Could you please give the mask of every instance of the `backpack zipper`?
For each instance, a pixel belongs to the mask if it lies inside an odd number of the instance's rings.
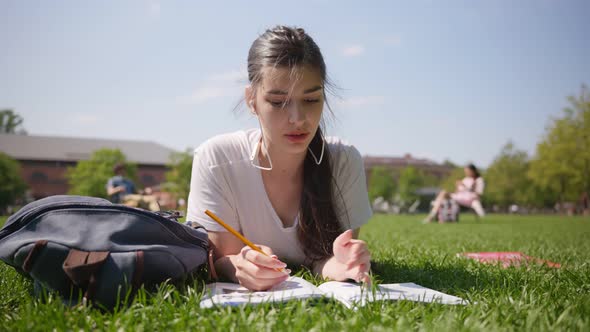
[[[69,203],[65,202],[60,204],[56,204],[49,207],[43,206],[34,209],[23,215],[20,220],[17,220],[0,231],[0,240],[9,234],[26,225],[39,215],[65,207],[82,209],[90,207],[97,209],[121,211],[127,212],[148,217],[158,222],[170,230],[179,238],[191,244],[197,241],[199,246],[205,249],[208,249],[208,241],[199,238],[191,234],[179,223],[159,214],[151,212],[120,205],[110,205],[98,206],[94,204],[74,203]]]
[[[86,204],[77,202],[62,202],[60,203],[50,203],[45,205],[41,205],[34,208],[20,215],[18,215],[20,211],[14,216],[19,216],[11,224],[5,225],[3,229],[0,232],[0,239],[1,239],[10,233],[20,228],[28,223],[30,218],[34,217],[35,215],[63,207],[68,206],[85,207],[95,205],[90,203]]]

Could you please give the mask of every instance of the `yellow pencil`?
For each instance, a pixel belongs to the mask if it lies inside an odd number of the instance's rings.
[[[215,221],[218,223],[232,234],[238,238],[245,244],[254,250],[268,257],[270,257],[269,255],[264,252],[257,246],[238,232],[233,228],[220,219],[220,218],[210,211],[206,209],[205,213]],[[285,271],[283,269],[274,269],[281,272]]]

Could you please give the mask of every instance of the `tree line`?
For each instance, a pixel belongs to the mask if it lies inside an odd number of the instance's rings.
[[[513,142],[509,141],[503,146],[488,168],[481,172],[486,182],[486,189],[482,199],[487,207],[496,207],[504,211],[514,204],[523,207],[542,209],[553,208],[557,205],[576,204],[588,209],[588,195],[590,191],[590,92],[586,85],[582,85],[579,95],[567,97],[569,104],[559,116],[550,118],[543,135],[537,144],[535,153],[531,156],[525,151],[517,148]],[[410,167],[402,171],[396,181],[392,171],[382,167],[376,167],[372,172],[369,184],[369,195],[372,200],[380,196],[391,201],[397,196],[412,199],[416,198],[416,190],[422,186],[435,186],[450,191],[454,191],[455,181],[464,176],[462,168],[456,167],[446,179],[436,182],[423,173]]]
[[[558,203],[587,201],[590,190],[590,90],[583,84],[579,95],[568,97],[569,104],[559,116],[550,118],[544,134],[538,143],[534,154],[530,157],[526,151],[520,150],[510,141],[505,144],[488,168],[482,171],[486,184],[486,190],[483,197],[484,204],[489,207],[494,206],[505,209],[514,204],[522,206],[540,208],[551,208]],[[417,169],[409,167],[396,174],[384,167],[375,167],[371,174],[368,191],[371,200],[380,196],[391,202],[395,200],[410,202],[418,198],[417,190],[423,187],[437,187],[452,191],[456,180],[463,177],[462,168],[456,167],[447,178],[441,181]],[[105,149],[94,152],[90,159],[78,162],[76,166],[68,170],[67,176],[71,194],[106,197],[105,185],[115,164],[121,162],[127,164],[127,173],[134,181],[137,166],[127,161],[122,151]],[[0,211],[23,196],[26,186],[20,175],[19,163],[0,151]],[[171,156],[165,182],[162,189],[173,193],[180,198],[188,198],[192,160],[192,153],[189,149]],[[27,134],[22,126],[23,119],[12,110],[0,110],[0,134]]]
[[[556,204],[577,203],[588,209],[588,195],[590,191],[590,92],[587,87],[583,85],[578,96],[568,96],[569,106],[562,111],[561,116],[551,118],[541,139],[538,143],[534,155],[530,156],[524,151],[517,149],[510,141],[505,145],[485,173],[488,183],[488,189],[485,195],[487,202],[503,207],[512,204],[535,207],[551,207]]]

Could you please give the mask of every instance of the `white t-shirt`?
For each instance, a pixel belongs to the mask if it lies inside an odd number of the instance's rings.
[[[260,130],[253,129],[213,137],[195,150],[188,203],[187,221],[196,221],[210,231],[226,231],[203,212],[210,210],[252,242],[270,247],[281,260],[296,264],[302,264],[305,258],[297,237],[298,220],[290,227],[285,227],[276,213],[267,195],[262,179],[261,170],[253,166],[251,158],[255,155],[254,150],[260,139]],[[372,214],[368,199],[363,161],[357,149],[335,138],[326,138],[326,146],[331,154],[331,163],[334,180],[334,190],[341,189],[334,196],[336,212],[344,229],[356,229],[366,223]]]
[[[479,177],[475,180],[471,177],[465,177],[462,181],[456,192],[451,193],[451,197],[460,204],[466,206],[471,207],[474,201],[479,200],[484,191],[485,185],[483,178]]]
[[[472,177],[466,177],[462,179],[462,187],[458,189],[462,191],[471,191],[475,192],[479,196],[483,195],[484,190],[485,186],[485,182],[481,176],[474,180]]]

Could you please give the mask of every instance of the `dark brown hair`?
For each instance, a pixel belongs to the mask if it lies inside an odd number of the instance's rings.
[[[306,257],[306,264],[311,265],[313,262],[333,256],[332,243],[343,230],[335,210],[333,177],[331,165],[330,151],[326,145],[321,163],[317,165],[309,152],[304,160],[304,179],[300,210],[300,219],[298,229],[298,238]],[[326,90],[331,91],[332,86],[327,77],[325,62],[318,46],[314,41],[303,29],[283,26],[277,26],[266,31],[253,42],[248,55],[248,78],[254,89],[262,81],[262,70],[266,67],[275,67],[290,68],[292,76],[299,69],[303,67],[318,71],[322,80],[324,100],[326,100]],[[323,143],[322,124],[317,130],[309,146],[319,158]]]
[[[472,171],[475,176],[473,177],[476,179],[480,177],[481,175],[477,168],[474,164],[471,163],[466,166],[466,167]]]
[[[116,174],[120,173],[120,172],[125,170],[125,164],[120,162],[117,162],[113,167],[113,172]]]

